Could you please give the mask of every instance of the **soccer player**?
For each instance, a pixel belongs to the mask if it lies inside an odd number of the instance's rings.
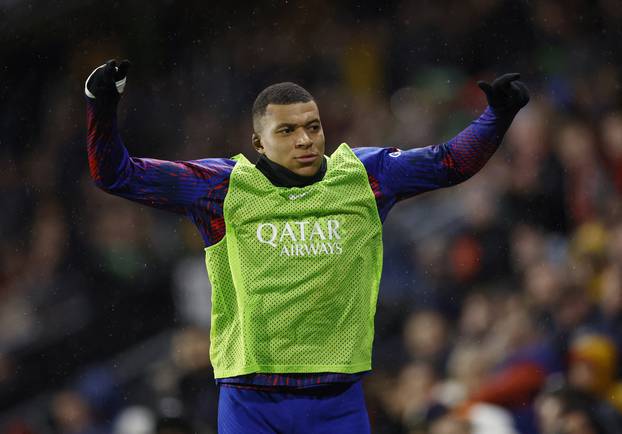
[[[529,101],[529,95],[518,74],[505,74],[491,84],[480,82],[489,104],[483,114],[449,142],[417,149],[379,148],[352,148],[342,143],[331,156],[324,156],[325,140],[317,102],[305,89],[293,83],[278,83],[264,89],[254,101],[252,145],[260,157],[253,163],[243,155],[185,161],[169,161],[130,157],[116,125],[116,108],[126,83],[129,63],[110,61],[94,70],[86,80],[88,137],[87,144],[90,173],[97,186],[107,192],[147,205],[188,216],[197,227],[205,243],[206,264],[212,287],[211,340],[210,355],[219,389],[219,433],[367,433],[370,429],[361,383],[362,376],[370,372],[375,310],[382,263],[382,222],[396,202],[433,189],[454,185],[474,175],[497,149],[515,114]]]

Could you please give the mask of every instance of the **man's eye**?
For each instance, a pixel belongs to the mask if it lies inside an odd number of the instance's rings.
[[[280,131],[279,129],[279,133],[282,133],[287,134],[292,132],[292,129],[288,127],[284,128],[283,127]]]
[[[320,130],[320,126],[318,125],[311,125],[310,128],[312,131],[316,132]]]

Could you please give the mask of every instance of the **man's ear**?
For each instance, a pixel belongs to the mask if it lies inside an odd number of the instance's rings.
[[[264,153],[264,149],[259,136],[258,134],[254,132],[252,135],[252,144],[256,151],[262,154]]]

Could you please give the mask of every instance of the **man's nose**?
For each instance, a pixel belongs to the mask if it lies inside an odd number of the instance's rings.
[[[306,147],[311,145],[312,141],[307,133],[303,128],[300,133],[297,134],[295,144],[296,147]]]

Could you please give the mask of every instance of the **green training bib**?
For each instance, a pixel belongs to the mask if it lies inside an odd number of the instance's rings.
[[[210,353],[216,379],[257,372],[274,373],[297,373],[330,372],[353,373],[371,369],[371,354],[374,331],[374,318],[382,264],[382,226],[365,168],[347,145],[343,143],[327,161],[327,170],[323,180],[302,188],[276,187],[251,163],[242,155],[236,156],[237,163],[232,171],[228,193],[224,201],[225,237],[218,243],[205,249],[207,269],[212,286],[211,345]]]

